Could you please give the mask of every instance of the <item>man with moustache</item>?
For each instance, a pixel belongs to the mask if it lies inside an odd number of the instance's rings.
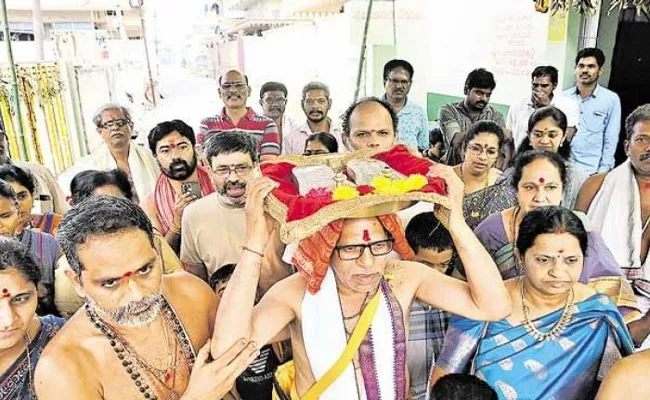
[[[305,150],[305,144],[306,140],[311,134],[321,132],[327,132],[333,135],[339,143],[339,148],[342,148],[341,127],[337,120],[332,120],[328,115],[332,105],[332,101],[330,97],[330,90],[328,86],[320,82],[310,82],[302,89],[302,107],[306,117],[306,122],[294,130],[286,134],[283,139],[283,154],[295,154],[302,155]]]
[[[578,131],[571,142],[571,160],[577,163],[589,174],[608,172],[616,165],[614,158],[619,138],[621,123],[621,103],[617,94],[599,85],[598,80],[602,74],[605,57],[602,51],[596,48],[584,48],[577,53],[575,65],[576,86],[566,90],[565,94],[578,103],[580,108],[580,119]]]
[[[398,130],[398,143],[403,144],[412,149],[423,151],[429,149],[428,118],[426,112],[423,108],[409,101],[408,96],[413,80],[414,69],[410,63],[404,60],[394,59],[385,64],[383,74],[385,89],[385,99],[393,108],[397,114],[399,119]]]
[[[103,144],[92,154],[80,160],[65,172],[59,176],[59,184],[69,196],[71,180],[80,172],[90,170],[96,170],[105,171],[118,169],[126,173],[134,189],[134,201],[138,203],[154,191],[156,181],[160,172],[155,160],[149,151],[139,146],[130,139],[133,127],[133,123],[129,110],[119,104],[111,103],[106,103],[96,113],[93,119],[97,129],[103,140]]]
[[[260,98],[259,103],[262,108],[264,116],[273,120],[277,126],[280,142],[282,142],[284,133],[290,132],[295,129],[295,123],[285,112],[287,101],[288,91],[285,85],[279,82],[267,82],[260,88]]]
[[[198,165],[198,158],[194,147],[196,143],[193,129],[181,120],[173,120],[160,123],[150,131],[148,139],[150,148],[160,167],[162,172],[156,184],[155,192],[143,201],[142,206],[152,222],[155,229],[161,233],[177,254],[180,250],[182,216],[184,209],[198,198],[190,191],[183,192],[184,185],[193,185],[200,190],[201,197],[209,195],[214,189],[208,171],[203,167]]]
[[[73,315],[45,349],[36,368],[35,377],[36,394],[40,400],[59,399],[221,399],[231,388],[235,379],[257,355],[256,345],[240,341],[222,354],[210,353],[210,338],[213,332],[216,309],[216,295],[208,286],[195,277],[183,272],[167,275],[162,272],[164,261],[160,255],[160,243],[155,239],[152,225],[143,211],[129,200],[115,197],[101,196],[86,200],[67,213],[58,232],[60,241],[71,267],[66,273],[79,295],[85,299],[85,307]]]
[[[505,119],[501,113],[488,104],[496,84],[493,74],[482,67],[469,72],[464,87],[465,99],[459,103],[449,104],[439,108],[439,123],[444,134],[446,151],[445,160],[448,165],[456,165],[462,163],[462,146],[466,133],[473,124],[480,120],[486,120],[493,121],[505,129]],[[502,150],[496,167],[502,170],[508,165],[512,151],[512,141],[508,140],[506,146],[501,146]],[[510,137],[509,133],[505,136]]]
[[[650,244],[650,161],[650,103],[639,107],[628,116],[625,122],[626,138],[624,146],[628,160],[612,171],[592,176],[586,180],[582,187],[575,206],[576,210],[586,212],[595,229],[600,233],[604,241],[633,287],[636,295],[637,303],[645,315],[638,320],[627,324],[636,346],[645,349],[650,348],[650,259],[648,255]]]
[[[209,137],[223,132],[236,131],[244,132],[255,140],[262,161],[270,160],[275,158],[281,153],[281,141],[276,124],[269,118],[256,114],[252,108],[246,106],[247,100],[251,93],[248,77],[238,70],[230,70],[219,78],[219,94],[224,104],[222,112],[218,115],[206,118],[201,121],[199,134],[196,139],[200,150]]]
[[[204,152],[216,192],[194,202],[185,209],[182,220],[180,257],[187,271],[191,272],[207,282],[208,278],[223,265],[237,262],[240,256],[242,247],[246,241],[246,233],[244,209],[246,201],[247,183],[258,162],[258,155],[255,143],[249,136],[241,132],[226,132],[213,136],[204,144]]]

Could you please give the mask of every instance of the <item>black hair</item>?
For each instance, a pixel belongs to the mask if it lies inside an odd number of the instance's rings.
[[[517,151],[519,154],[533,149],[530,138],[530,136],[536,124],[548,118],[552,118],[562,131],[564,136],[566,135],[568,124],[566,114],[556,107],[548,106],[535,110],[529,119],[527,135],[520,145]],[[565,159],[569,159],[571,149],[569,140],[564,140],[558,149],[557,153]]]
[[[0,179],[0,197],[5,198],[11,200],[15,203],[17,204],[17,199],[16,194],[12,187],[8,183],[3,180]]]
[[[76,205],[87,199],[92,197],[95,190],[101,187],[109,185],[113,185],[119,188],[123,193],[126,199],[132,202],[133,196],[132,187],[127,175],[122,171],[118,169],[107,171],[88,170],[79,173],[71,180],[70,189],[73,205]]]
[[[383,78],[384,84],[389,78],[389,74],[394,70],[398,68],[402,68],[402,69],[406,70],[409,75],[409,80],[413,80],[414,70],[412,64],[405,60],[398,59],[394,59],[389,61],[384,65],[383,74]]]
[[[548,65],[546,66],[537,66],[533,71],[531,75],[531,82],[534,78],[538,78],[548,76],[553,86],[556,86],[558,83],[558,69],[553,66]]]
[[[204,154],[209,164],[211,164],[212,158],[216,157],[221,154],[229,154],[237,152],[240,152],[249,154],[253,162],[257,162],[258,158],[257,144],[255,140],[250,137],[247,133],[239,131],[229,131],[225,132],[220,132],[209,137],[203,147]]]
[[[9,238],[0,238],[0,271],[4,271],[10,268],[15,268],[28,280],[37,286],[42,278],[40,262],[36,256],[28,248],[17,241]]]
[[[218,81],[219,85],[221,85],[223,76],[224,76],[231,72],[235,72],[241,74],[244,78],[247,85],[249,84],[249,81],[247,75],[240,71],[236,69],[232,69],[224,73],[223,75],[219,76]]]
[[[516,247],[521,257],[525,255],[526,251],[534,245],[535,240],[538,235],[558,233],[568,233],[574,236],[579,242],[583,255],[586,254],[588,246],[588,234],[580,218],[570,210],[560,206],[546,206],[533,209],[525,215],[519,227],[519,232],[516,243]]]
[[[113,234],[127,230],[137,229],[144,232],[153,247],[154,244],[154,234],[152,225],[149,219],[142,209],[130,200],[111,196],[95,196],[87,199],[77,204],[66,213],[58,229],[57,236],[58,241],[73,271],[79,274],[84,268],[79,259],[78,247],[87,242],[88,238]]]
[[[431,249],[437,251],[442,251],[454,248],[453,241],[449,232],[435,216],[433,212],[425,212],[417,215],[410,220],[405,230],[405,234],[408,244],[416,253],[421,249]]]
[[[482,380],[475,376],[467,374],[460,374],[455,373],[442,376],[430,390],[430,400],[499,400],[495,390]]]
[[[440,128],[436,127],[429,132],[429,144],[432,146],[440,142],[444,143],[444,139],[442,131]]]
[[[386,110],[390,115],[392,122],[393,128],[396,135],[397,135],[398,117],[396,113],[390,105],[385,101],[377,97],[368,97],[358,100],[350,105],[346,110],[343,115],[342,120],[343,136],[344,135],[349,137],[351,132],[350,119],[352,114],[356,108],[365,103],[374,102],[379,104],[386,109]]]
[[[236,264],[225,264],[218,269],[210,276],[209,281],[209,285],[214,291],[217,283],[229,280],[232,276],[235,270]]]
[[[467,77],[465,83],[465,89],[467,93],[473,88],[494,90],[496,86],[496,82],[492,73],[483,68],[478,68],[470,72]]]
[[[303,87],[302,92],[302,100],[300,101],[304,101],[308,92],[314,90],[320,90],[324,91],[325,95],[329,100],[330,96],[330,90],[329,86],[321,82],[313,81],[308,83]]]
[[[531,163],[539,159],[544,159],[548,161],[556,167],[559,173],[563,187],[566,187],[567,172],[566,171],[566,162],[559,154],[546,150],[531,150],[521,153],[517,158],[516,157],[512,182],[513,187],[517,190],[523,174],[523,169]]]
[[[12,182],[17,183],[25,187],[30,193],[33,197],[36,189],[36,183],[34,178],[30,172],[12,164],[6,164],[1,166],[0,167],[0,178],[6,182]]]
[[[580,59],[591,57],[594,57],[599,67],[603,66],[605,62],[605,56],[602,50],[595,48],[584,48],[579,51],[576,57],[575,61],[575,65],[578,65]]]
[[[481,120],[474,123],[468,130],[465,136],[463,143],[463,149],[466,150],[469,143],[472,140],[477,136],[482,133],[492,134],[497,136],[498,140],[499,150],[503,144],[505,140],[505,135],[503,129],[496,122],[492,121],[485,120]]]
[[[154,156],[156,155],[156,146],[158,142],[176,130],[181,136],[187,138],[191,143],[193,147],[196,143],[196,140],[194,130],[182,120],[175,119],[170,121],[165,121],[158,124],[151,130],[148,136],[148,143],[151,151]]]
[[[270,91],[282,91],[286,98],[288,96],[288,92],[287,88],[283,83],[270,81],[272,82],[267,82],[263,84],[260,90],[260,100],[264,95],[264,94]]]
[[[328,149],[329,153],[338,153],[338,143],[335,137],[331,133],[327,132],[317,132],[309,135],[305,142],[305,150],[308,144],[313,141],[317,141],[321,143]]]
[[[631,138],[634,131],[634,127],[638,122],[643,121],[650,121],[650,104],[645,104],[636,108],[625,120],[626,139],[629,141]]]

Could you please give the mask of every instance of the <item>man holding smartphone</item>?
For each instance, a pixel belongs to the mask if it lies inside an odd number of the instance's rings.
[[[196,140],[193,129],[181,120],[173,120],[160,123],[150,131],[148,138],[149,146],[162,172],[157,180],[154,193],[150,195],[143,201],[142,206],[154,226],[164,237],[177,254],[181,251],[181,225],[183,212],[188,205],[200,198],[214,192],[214,187],[211,181],[208,171],[199,165],[195,147]]]

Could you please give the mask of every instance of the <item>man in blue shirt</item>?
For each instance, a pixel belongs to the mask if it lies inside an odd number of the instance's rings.
[[[571,143],[571,160],[579,164],[587,173],[592,174],[606,172],[614,168],[614,157],[619,138],[621,123],[621,107],[620,100],[617,94],[599,85],[597,79],[601,76],[605,57],[602,51],[596,48],[584,48],[577,54],[575,67],[576,85],[565,92],[566,95],[576,100],[580,106],[580,120],[577,132]]]
[[[414,70],[411,64],[404,60],[393,59],[384,65],[383,77],[385,86],[385,99],[392,107],[398,116],[398,132],[397,143],[406,145],[411,148],[423,151],[429,148],[428,120],[426,112],[423,108],[410,102],[407,97],[411,87]]]

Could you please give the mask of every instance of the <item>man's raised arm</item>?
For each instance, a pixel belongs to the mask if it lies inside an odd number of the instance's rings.
[[[224,292],[217,314],[211,347],[212,356],[221,354],[239,340],[254,341],[258,347],[265,345],[275,336],[294,318],[292,309],[281,301],[275,301],[279,298],[273,290],[263,297],[258,307],[254,310],[254,302],[263,264],[264,253],[272,228],[268,222],[262,207],[264,199],[278,185],[267,178],[257,178],[248,184],[246,207],[247,243],[243,250],[242,255]]]
[[[421,280],[416,295],[419,299],[451,312],[473,319],[482,320],[500,320],[511,313],[511,305],[509,296],[497,267],[490,255],[473,233],[465,221],[463,216],[462,205],[464,193],[462,182],[450,166],[436,165],[430,169],[432,174],[446,180],[451,208],[449,230],[457,252],[466,270],[467,282],[462,281],[439,274],[429,268],[418,266],[414,269]]]

